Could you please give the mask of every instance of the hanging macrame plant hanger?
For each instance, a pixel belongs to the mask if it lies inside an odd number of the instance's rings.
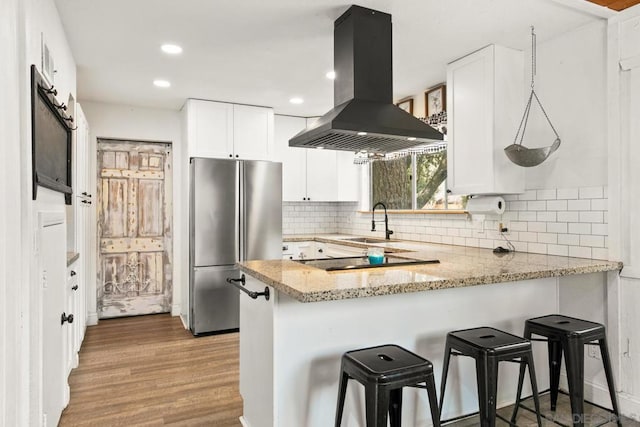
[[[532,62],[531,91],[525,110],[513,143],[504,149],[507,156],[513,163],[523,167],[531,167],[539,165],[543,162],[554,152],[560,147],[561,140],[555,128],[551,122],[535,91],[534,79],[536,72],[536,37],[533,25],[531,28],[532,46]],[[524,137],[532,105],[534,98],[535,100],[554,133],[556,138],[551,146],[539,148],[528,148],[522,144]]]

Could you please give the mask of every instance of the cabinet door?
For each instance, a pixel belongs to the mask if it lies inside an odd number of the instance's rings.
[[[304,118],[279,115],[275,117],[275,140],[274,161],[282,162],[283,201],[301,201],[306,198],[306,148],[289,147],[289,139],[306,128],[306,121]]]
[[[454,194],[479,194],[492,184],[492,165],[493,144],[492,135],[493,113],[493,57],[491,47],[471,54],[449,65],[447,75],[447,88],[449,116],[448,155],[448,179],[450,188]]]
[[[337,178],[338,186],[337,201],[358,201],[359,198],[360,166],[354,164],[354,152],[339,151],[336,153],[337,159]]]
[[[269,156],[273,154],[273,120],[274,122],[273,110],[269,108],[241,105],[233,105],[233,113],[234,157],[247,160],[270,160]]]
[[[307,159],[307,200],[314,201],[334,201],[338,200],[337,156],[336,151],[330,150],[310,149],[306,149]]]
[[[223,103],[208,101],[188,100],[188,133],[189,157],[195,157],[218,158],[229,158],[233,157],[234,125],[234,113],[232,104]]]

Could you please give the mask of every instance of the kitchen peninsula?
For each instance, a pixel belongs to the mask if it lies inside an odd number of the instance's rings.
[[[440,263],[329,272],[291,260],[249,261],[240,264],[240,268],[247,274],[246,287],[255,292],[270,286],[271,298],[254,300],[242,293],[240,313],[240,389],[244,402],[243,423],[248,427],[279,426],[331,426],[334,417],[341,355],[347,350],[394,342],[433,361],[437,382],[442,372],[442,358],[446,333],[451,330],[481,326],[491,326],[520,335],[526,318],[552,313],[563,313],[606,323],[606,272],[618,272],[623,266],[617,262],[522,253],[495,254],[490,250],[455,246],[409,242],[394,242],[379,245],[395,251],[394,255],[421,260],[439,259]],[[474,364],[471,359],[459,358],[452,365],[446,403],[442,415],[444,419],[477,411]],[[428,426],[431,422],[425,393],[411,389],[404,392],[403,414],[412,426]],[[349,387],[342,426],[362,425],[364,396],[360,387]],[[513,403],[517,378],[517,366],[501,367],[497,406]],[[545,346],[534,346],[540,390],[548,387]],[[597,365],[588,360],[585,373],[588,382],[602,383]],[[322,236],[314,239],[331,243],[345,244],[344,236]]]

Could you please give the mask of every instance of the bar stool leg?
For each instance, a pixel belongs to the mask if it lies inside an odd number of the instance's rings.
[[[442,414],[444,396],[448,372],[451,353],[451,347],[447,339],[445,347],[442,376],[440,391],[440,402],[438,407],[439,409],[439,414]]]
[[[390,390],[389,418],[390,420],[390,427],[401,427],[402,407],[402,388]]]
[[[550,381],[550,396],[551,410],[556,411],[560,376],[562,360],[562,347],[559,341],[548,339],[548,358]]]
[[[339,386],[339,391],[336,412],[335,427],[340,427],[343,413],[345,399],[347,386],[349,378],[349,376],[344,370],[342,365],[341,370],[342,374],[340,379]]]
[[[432,373],[425,378],[426,388],[428,395],[433,427],[440,427],[440,414],[438,408],[438,402],[436,394],[435,379]]]
[[[498,361],[491,357],[478,357],[476,360],[476,368],[479,408],[481,427],[495,427],[496,417],[496,402],[498,375]]]
[[[390,393],[385,387],[380,387],[374,384],[365,386],[366,425],[368,427],[387,427],[387,414],[389,409]]]
[[[525,372],[526,365],[521,362],[519,372],[519,377],[514,411],[511,418],[511,424],[515,424],[520,403],[523,384]]]
[[[535,369],[533,361],[533,354],[531,351],[528,356],[523,356],[522,359],[521,369],[525,366],[525,362],[528,367],[533,396],[535,410],[537,419],[538,427],[542,427],[542,424],[538,390]],[[515,418],[511,421],[515,423]]]
[[[566,360],[568,385],[569,391],[573,422],[574,427],[584,427],[584,344],[580,339],[569,339],[561,341]]]
[[[598,340],[604,368],[610,395],[613,411],[617,418],[617,425],[621,427],[622,426],[618,407],[617,398],[614,381],[610,358],[606,338]]]

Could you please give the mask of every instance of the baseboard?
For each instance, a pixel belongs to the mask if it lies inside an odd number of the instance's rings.
[[[184,328],[188,330],[189,328],[189,326],[185,315],[181,314],[179,316]]]
[[[621,414],[625,416],[633,419],[640,422],[640,398],[636,397],[623,392],[619,392],[618,397],[620,408]]]
[[[587,381],[585,381],[584,395],[586,400],[608,409],[612,408],[609,392],[607,387]],[[618,391],[617,393],[619,408],[621,415],[640,421],[640,400],[638,397],[630,395],[626,393]],[[560,380],[560,388],[563,390],[568,391],[568,386],[566,374],[562,373]]]
[[[239,419],[240,422],[243,427],[250,427],[250,426],[246,420],[243,416],[240,416]]]
[[[86,322],[87,326],[94,326],[98,324],[98,317],[97,312],[91,312],[87,314],[87,317]]]

